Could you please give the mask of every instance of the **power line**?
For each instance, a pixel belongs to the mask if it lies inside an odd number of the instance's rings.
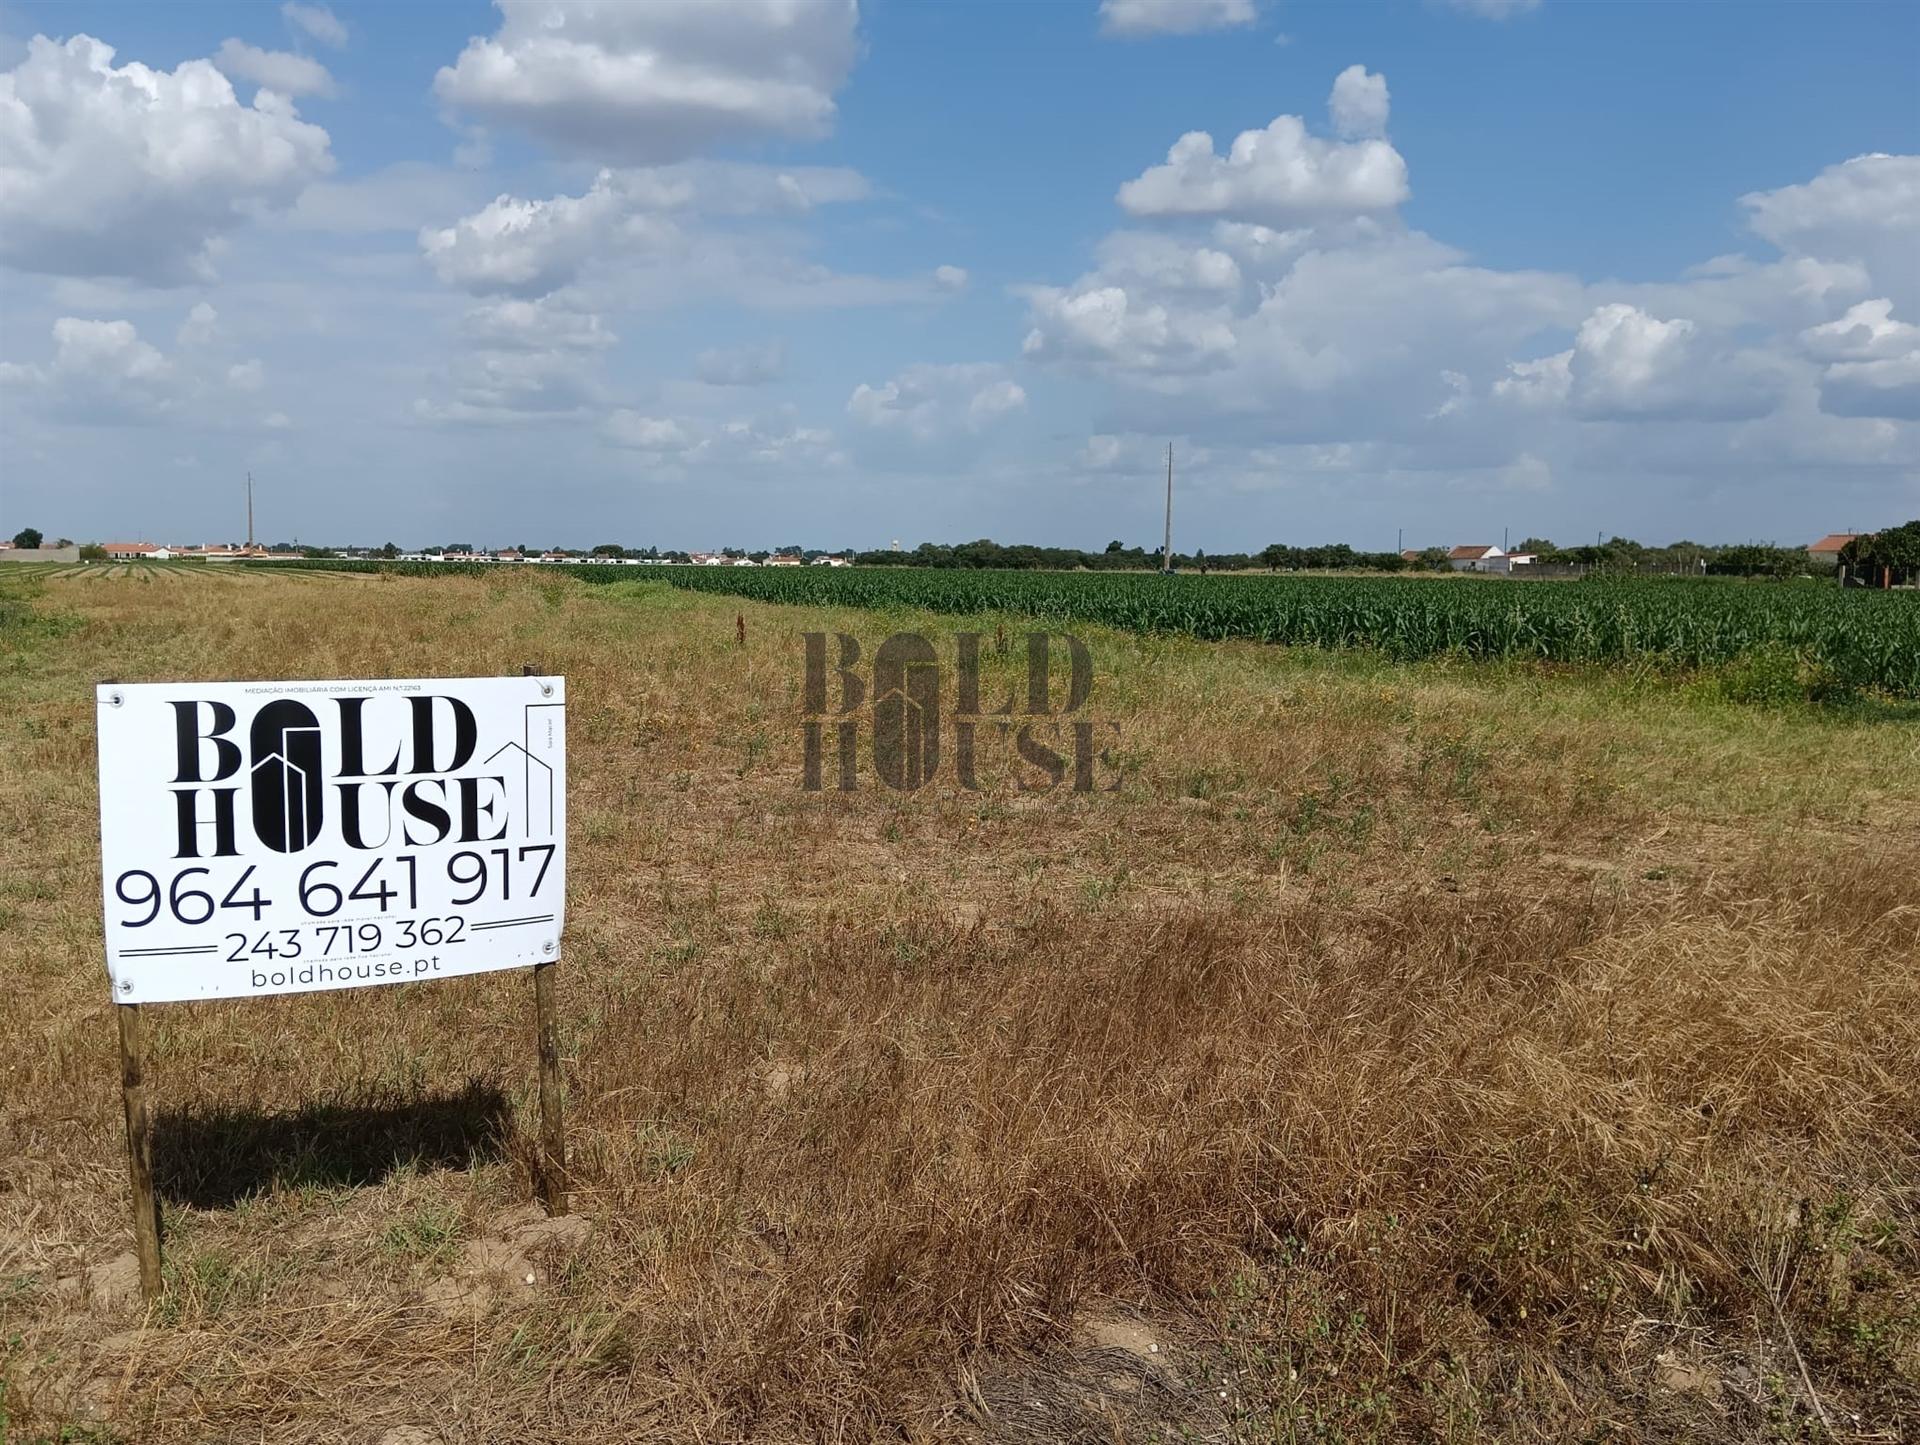
[[[1172,569],[1171,532],[1171,524],[1173,489],[1173,445],[1169,442],[1167,454],[1166,501],[1165,508],[1165,529],[1163,551],[1163,571],[1171,573]]]

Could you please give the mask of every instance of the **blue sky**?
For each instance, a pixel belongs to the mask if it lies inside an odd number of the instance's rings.
[[[976,5],[794,0],[606,5],[0,5],[0,531],[171,541],[232,538],[249,469],[270,539],[835,546],[991,537],[1096,546],[1157,536],[1159,459],[1171,440],[1180,460],[1179,542],[1216,551],[1340,539],[1369,547],[1541,536],[1789,540],[1920,516],[1920,6],[1519,3],[1294,4],[1281,0],[1063,0]]]

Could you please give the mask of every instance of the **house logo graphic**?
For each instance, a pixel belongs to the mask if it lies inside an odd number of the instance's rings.
[[[510,788],[517,772],[521,804],[521,837],[550,837],[554,831],[555,779],[552,767],[531,752],[526,742],[510,741],[497,749],[484,760],[485,766],[507,779]],[[548,710],[543,706],[527,707],[527,733],[529,741],[535,721],[534,714]]]
[[[826,791],[831,770],[837,792],[858,788],[865,754],[873,775],[892,790],[912,793],[935,779],[948,761],[954,783],[972,791],[988,791],[1006,785],[1023,792],[1045,792],[1064,785],[1072,792],[1112,791],[1119,783],[1096,785],[1099,768],[1118,770],[1107,745],[1118,729],[1082,715],[1094,683],[1091,657],[1083,642],[1067,634],[1028,633],[1024,672],[1024,708],[1014,682],[996,708],[982,704],[985,672],[1019,671],[1000,634],[989,662],[979,633],[956,634],[950,669],[929,638],[908,632],[891,636],[873,653],[871,682],[860,674],[861,644],[848,634],[806,633],[803,681],[803,790]],[[1064,651],[1065,677],[1055,669],[1056,653]],[[950,671],[953,685],[951,700],[943,690]],[[868,747],[861,747],[864,718]]]
[[[283,699],[266,704],[255,716],[250,731],[251,755],[256,759],[251,768],[252,813],[255,833],[268,848],[281,853],[299,852],[318,840],[324,820],[323,765],[320,724],[312,711],[299,702]]]

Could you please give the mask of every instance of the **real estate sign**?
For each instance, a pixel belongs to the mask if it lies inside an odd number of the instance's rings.
[[[128,1004],[283,993],[425,979],[550,962],[558,958],[565,898],[565,684],[557,676],[439,680],[185,683],[99,686],[97,706],[105,943],[115,1003]]]

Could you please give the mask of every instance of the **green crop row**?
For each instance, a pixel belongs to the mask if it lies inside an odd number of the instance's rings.
[[[577,564],[549,568],[592,583],[651,579],[686,589],[737,595],[771,603],[917,609],[956,614],[1018,613],[1062,625],[1080,623],[1214,640],[1240,639],[1325,648],[1367,647],[1404,660],[1447,654],[1560,662],[1715,667],[1760,654],[1791,657],[1825,684],[1920,698],[1920,596],[1901,592],[1845,591],[1829,584],[1688,580],[1589,579],[1571,582],[1399,577],[1219,576],[866,568],[769,568]],[[437,574],[498,569],[491,563],[365,563],[322,561],[315,566]]]

